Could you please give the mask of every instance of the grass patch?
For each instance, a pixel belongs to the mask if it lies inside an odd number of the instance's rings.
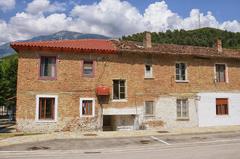
[[[18,136],[25,136],[36,135],[43,134],[41,133],[0,133],[0,139],[4,139]]]

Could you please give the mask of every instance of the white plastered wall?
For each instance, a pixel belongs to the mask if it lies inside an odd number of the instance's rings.
[[[199,96],[198,107],[199,113],[198,111],[199,121],[199,126],[201,127],[214,126],[219,126],[236,125],[240,125],[240,93],[220,93],[211,92],[207,93],[199,93],[198,96]],[[228,108],[229,114],[227,115],[216,115],[216,98],[228,98]]]

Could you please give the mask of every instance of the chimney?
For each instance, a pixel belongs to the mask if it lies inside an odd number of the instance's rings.
[[[143,39],[143,44],[144,48],[151,48],[152,46],[151,33],[149,32],[145,32],[144,41]]]
[[[221,53],[223,52],[222,44],[222,40],[221,39],[217,39],[216,42],[215,46],[218,52]]]

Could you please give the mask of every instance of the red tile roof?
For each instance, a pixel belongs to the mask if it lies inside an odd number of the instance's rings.
[[[116,52],[116,48],[113,43],[109,40],[91,39],[84,39],[80,40],[58,40],[46,41],[26,42],[14,42],[10,44],[12,48],[19,52],[19,50],[38,49],[55,50],[59,51],[59,50],[63,51],[80,52],[78,51],[89,52],[93,51],[95,52],[110,53],[114,53]]]
[[[152,48],[145,48],[143,47],[143,43],[139,42],[127,41],[119,41],[113,40],[115,41],[112,41],[118,49],[119,53],[126,53],[143,54],[147,54],[152,53],[150,54],[167,55],[179,56],[177,55],[184,56],[207,57],[212,58],[210,57],[217,58],[229,58],[240,59],[240,50],[234,49],[223,49],[223,52],[218,52],[217,48],[213,47],[206,47],[192,46],[186,45],[166,44],[160,44],[154,43],[152,44]]]
[[[219,53],[216,48],[189,46],[169,44],[153,44],[152,48],[144,48],[142,43],[135,42],[129,41],[109,40],[88,39],[84,39],[80,40],[55,40],[51,41],[29,42],[15,42],[11,43],[11,47],[15,49],[18,53],[22,50],[34,50],[57,51],[68,52],[83,53],[99,53],[103,54],[120,53],[130,53],[143,54],[147,53],[156,54],[178,55],[185,56],[195,56],[206,57],[229,58],[235,58],[240,59],[240,51],[238,50],[223,49],[223,52]]]

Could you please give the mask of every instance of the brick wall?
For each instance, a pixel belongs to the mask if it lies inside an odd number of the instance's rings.
[[[231,59],[203,59],[191,57],[172,56],[162,55],[161,56],[155,55],[128,54],[110,55],[102,55],[90,54],[86,55],[67,53],[61,53],[55,54],[57,57],[57,80],[39,80],[39,73],[40,55],[49,55],[49,53],[43,52],[21,52],[19,56],[17,95],[17,120],[20,121],[30,120],[34,123],[36,106],[36,95],[41,94],[51,94],[58,95],[58,121],[66,124],[61,124],[57,128],[55,123],[54,130],[61,130],[67,127],[71,127],[69,121],[79,118],[79,97],[96,97],[95,92],[95,87],[102,84],[112,88],[112,79],[125,79],[127,86],[127,102],[113,102],[110,100],[109,104],[104,104],[102,108],[126,108],[139,106],[143,106],[145,100],[154,100],[163,95],[167,95],[178,96],[185,93],[193,93],[209,91],[216,91],[231,92],[240,90],[240,65],[239,61]],[[228,67],[228,71],[229,83],[214,83],[214,63],[226,63]],[[187,62],[188,83],[175,83],[175,61]],[[82,77],[81,60],[90,59],[96,60],[96,73],[94,78]],[[144,66],[146,61],[151,61],[153,65],[153,79],[144,79]],[[99,125],[98,121],[99,117],[99,105],[96,101],[96,117],[88,120],[95,123],[94,129],[98,129]],[[24,122],[21,122],[19,130],[26,130]],[[75,125],[81,126],[80,123]]]

